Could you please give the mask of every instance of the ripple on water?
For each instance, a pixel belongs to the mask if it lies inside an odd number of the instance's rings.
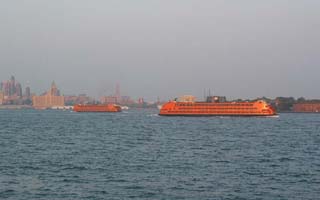
[[[156,110],[131,110],[121,113],[80,113],[57,111],[38,111],[28,110],[12,111],[0,110],[0,199],[169,199],[315,199],[319,198],[320,168],[320,115],[294,114],[282,114],[277,118],[191,117],[159,117]]]

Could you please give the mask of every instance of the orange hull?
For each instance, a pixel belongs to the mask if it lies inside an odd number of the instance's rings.
[[[117,105],[111,104],[104,105],[100,104],[102,105],[74,105],[73,111],[74,110],[76,112],[119,112],[121,111],[121,107]]]
[[[181,102],[171,101],[164,104],[161,109],[159,115],[166,116],[272,116],[277,114],[274,108],[263,101],[247,102],[225,102],[221,103],[209,102]]]

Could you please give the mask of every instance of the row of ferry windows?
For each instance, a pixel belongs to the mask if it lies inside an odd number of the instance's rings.
[[[240,111],[230,112],[232,111],[227,112],[223,111],[224,112],[220,111],[216,111],[215,113],[223,113],[221,114],[228,113],[252,113],[250,114],[254,113],[258,113],[255,111]],[[199,113],[199,111],[191,111],[193,110],[189,111],[183,110],[178,112],[181,113]],[[176,113],[176,111],[167,111],[170,113]],[[203,111],[201,111],[204,113],[207,113]]]
[[[246,103],[240,104],[236,104],[236,105],[228,103],[228,104],[219,103],[215,104],[210,104],[208,105],[207,103],[203,104],[199,103],[193,104],[188,104],[180,103],[176,105],[181,106],[204,106],[208,107],[211,106],[209,107],[214,106],[238,106],[236,107],[241,106],[253,106],[253,105],[251,102],[250,104]]]
[[[181,107],[178,109],[183,110],[256,110],[258,109],[254,107],[246,108],[241,107],[234,108],[230,107],[232,108],[216,108],[212,107],[210,108],[211,107],[205,108],[199,108],[185,107]]]

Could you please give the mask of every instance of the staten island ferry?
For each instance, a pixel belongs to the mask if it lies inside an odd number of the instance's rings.
[[[120,106],[113,104],[103,104],[91,105],[87,105],[77,104],[79,105],[74,105],[73,110],[73,111],[78,112],[121,112],[121,106]]]
[[[234,102],[226,101],[226,98],[221,96],[209,96],[206,101],[202,102],[196,102],[194,96],[185,96],[168,102],[162,105],[159,115],[164,116],[271,116],[278,115],[273,107],[262,100],[253,101],[251,102],[247,101],[239,102]]]

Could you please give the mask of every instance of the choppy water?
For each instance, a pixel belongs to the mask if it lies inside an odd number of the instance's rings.
[[[75,113],[68,111],[44,111],[22,110],[12,111],[0,110],[0,199],[273,199],[320,199],[320,114],[281,114],[279,118],[262,118],[202,117],[198,118],[188,117],[160,117],[156,115],[157,110],[131,110],[121,113]]]

